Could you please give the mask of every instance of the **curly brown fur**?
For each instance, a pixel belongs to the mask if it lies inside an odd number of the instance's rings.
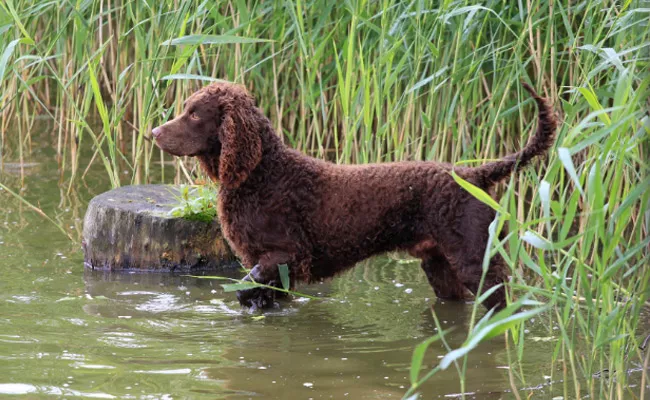
[[[221,183],[218,201],[219,216],[224,235],[245,266],[253,269],[247,279],[274,284],[279,281],[277,264],[290,265],[292,288],[298,281],[311,282],[330,277],[375,254],[395,250],[405,250],[422,259],[421,265],[437,296],[462,300],[467,290],[474,293],[478,291],[489,226],[495,215],[495,211],[458,186],[449,174],[452,169],[460,176],[487,191],[514,171],[521,168],[550,149],[557,124],[550,104],[525,85],[537,103],[539,110],[539,128],[527,146],[518,153],[476,168],[459,167],[437,162],[407,162],[361,165],[338,165],[306,156],[285,146],[272,128],[270,122],[255,105],[253,99],[242,86],[228,83],[215,83],[198,91],[187,100],[184,112],[176,118],[152,131],[158,146],[171,154],[196,156],[211,178]],[[241,304],[263,308],[273,304],[273,290],[252,289],[238,292]],[[483,287],[484,291],[504,282],[507,273],[502,257],[492,257]],[[502,285],[483,303],[488,308],[505,306],[505,289]]]

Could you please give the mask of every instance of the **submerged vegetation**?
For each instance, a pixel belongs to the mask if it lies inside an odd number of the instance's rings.
[[[289,145],[337,162],[378,162],[413,159],[479,163],[520,149],[534,129],[534,109],[518,82],[524,79],[554,101],[563,120],[554,149],[543,165],[512,177],[501,195],[489,250],[500,253],[511,267],[514,298],[530,303],[528,314],[514,312],[471,324],[467,342],[424,374],[427,343],[415,349],[410,395],[440,367],[456,366],[463,391],[467,354],[478,342],[504,332],[510,365],[508,372],[514,397],[527,397],[528,378],[521,367],[528,339],[524,320],[539,310],[556,345],[547,360],[548,390],[568,398],[647,398],[649,351],[641,313],[650,306],[650,180],[648,163],[650,128],[650,10],[644,1],[584,1],[472,2],[308,1],[283,2],[229,1],[162,1],[158,2],[107,0],[52,1],[4,0],[0,5],[0,162],[30,160],[35,121],[45,118],[51,127],[49,138],[58,156],[62,184],[70,187],[84,180],[90,167],[104,168],[113,186],[132,183],[193,181],[192,170],[198,170],[191,159],[173,160],[174,170],[165,167],[171,160],[148,140],[150,129],[179,111],[186,95],[215,78],[245,83]],[[81,164],[80,152],[93,152],[89,164]],[[498,234],[507,223],[509,231],[501,242]]]

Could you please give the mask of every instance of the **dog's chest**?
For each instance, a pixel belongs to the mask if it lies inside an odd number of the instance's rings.
[[[296,238],[288,238],[287,233],[292,230],[287,228],[289,221],[287,214],[289,209],[284,203],[268,202],[256,194],[243,196],[228,192],[219,194],[218,211],[223,235],[237,255],[250,263],[255,263],[262,254],[271,250],[284,250]]]

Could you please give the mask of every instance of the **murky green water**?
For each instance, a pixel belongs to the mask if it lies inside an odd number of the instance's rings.
[[[241,310],[233,293],[223,294],[219,282],[182,276],[133,274],[108,274],[84,271],[80,245],[71,243],[57,228],[4,193],[0,194],[0,397],[40,398],[79,397],[150,399],[249,399],[286,399],[333,398],[368,399],[401,398],[408,387],[411,352],[416,345],[437,331],[429,308],[436,300],[417,264],[383,257],[368,262],[326,284],[303,287],[301,291],[323,297],[323,300],[293,301],[261,318]],[[25,197],[45,210],[78,239],[85,206],[90,198],[107,188],[102,169],[91,170],[84,184],[71,188],[60,184],[52,144],[45,141],[34,153],[25,169]],[[508,371],[509,362],[502,337],[484,344],[469,357],[466,390],[471,398],[488,399],[511,398]],[[540,318],[531,324],[524,365],[527,386],[543,385],[551,371],[548,362],[557,339]],[[448,338],[451,347],[459,346],[465,338],[472,306],[458,303],[436,304],[435,310],[444,327],[457,327]],[[458,375],[453,367],[436,376],[422,388],[424,398],[453,397],[460,391]],[[20,187],[20,167],[7,163],[0,176],[2,182],[13,188]],[[426,364],[431,368],[446,351],[441,344],[434,344]],[[545,386],[523,392],[551,398]]]

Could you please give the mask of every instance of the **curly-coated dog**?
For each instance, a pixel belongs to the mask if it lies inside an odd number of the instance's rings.
[[[524,83],[539,108],[538,128],[526,146],[519,152],[477,167],[456,167],[446,163],[417,161],[360,165],[339,165],[307,156],[284,145],[245,87],[230,83],[214,83],[198,91],[187,99],[183,113],[151,132],[161,150],[177,156],[195,156],[210,177],[219,182],[218,211],[224,236],[246,267],[252,269],[245,279],[276,286],[280,283],[278,264],[288,264],[292,288],[298,281],[311,282],[330,277],[375,254],[395,250],[405,250],[422,260],[421,265],[438,298],[463,299],[467,290],[475,294],[479,289],[489,226],[495,216],[495,211],[468,193],[454,181],[450,171],[488,192],[499,182],[526,165],[535,157],[546,153],[552,144],[557,124],[551,104]],[[498,254],[491,258],[482,291],[501,285],[483,302],[487,308],[504,308],[506,269],[502,259]],[[237,292],[241,305],[262,308],[273,306],[276,290],[255,288]]]

